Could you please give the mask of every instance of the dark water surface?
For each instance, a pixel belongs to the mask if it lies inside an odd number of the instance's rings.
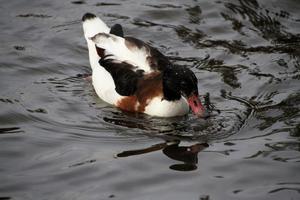
[[[1,3],[0,22],[1,53],[0,68],[0,199],[85,199],[89,200],[116,199],[124,200],[159,199],[199,199],[212,200],[223,199],[300,199],[300,22],[300,2],[296,0],[259,0],[212,1],[208,0],[168,1],[140,1],[134,0],[112,1],[91,0],[81,1],[10,0]],[[170,119],[164,119],[125,113],[104,103],[96,96],[91,84],[83,79],[84,74],[91,73],[86,45],[82,31],[80,19],[85,12],[94,12],[110,25],[117,23],[124,25],[126,35],[133,35],[150,43],[168,56],[175,63],[189,66],[196,74],[199,80],[199,92],[203,95],[209,94],[213,115],[207,120],[196,119],[193,115]]]

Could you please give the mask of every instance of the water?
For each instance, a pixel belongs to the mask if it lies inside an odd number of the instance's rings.
[[[1,54],[0,65],[0,199],[138,199],[296,199],[300,198],[300,143],[299,139],[300,133],[300,3],[295,0],[281,1],[277,0],[259,1],[252,0],[226,1],[151,1],[69,1],[11,0],[1,4],[0,21]],[[150,43],[168,56],[174,63],[189,66],[196,74],[199,80],[199,92],[204,98],[208,93],[214,111],[209,119],[199,120],[192,115],[169,119],[161,119],[138,114],[125,113],[104,103],[96,96],[90,83],[83,79],[84,75],[91,73],[86,46],[82,31],[80,19],[85,12],[91,12],[101,16],[110,25],[117,23],[123,24],[126,35],[133,35]]]

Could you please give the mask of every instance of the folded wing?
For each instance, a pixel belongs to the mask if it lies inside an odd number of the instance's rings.
[[[156,49],[147,44],[142,41],[132,37],[123,37],[117,36],[122,34],[123,36],[123,32],[118,31],[118,34],[118,35],[109,33],[99,33],[94,36],[90,38],[95,44],[98,49],[98,54],[101,58],[110,54],[110,59],[118,60],[120,62],[125,62],[132,65],[138,67],[135,69],[143,70],[148,73],[155,71],[162,71],[166,68],[170,66],[171,64],[167,58],[161,53]]]

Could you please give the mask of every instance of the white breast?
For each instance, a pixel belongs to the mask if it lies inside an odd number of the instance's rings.
[[[182,116],[188,113],[189,111],[189,107],[187,102],[186,99],[182,98],[180,100],[176,101],[170,101],[162,100],[162,98],[160,97],[156,97],[150,101],[147,107],[146,105],[145,111],[144,113],[155,116],[162,117],[167,117]]]

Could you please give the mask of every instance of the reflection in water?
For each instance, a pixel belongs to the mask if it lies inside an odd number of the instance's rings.
[[[300,137],[300,121],[292,131],[291,129],[290,135],[293,137]]]
[[[13,198],[9,197],[0,197],[0,200],[11,200]]]
[[[17,15],[17,17],[28,18],[28,17],[39,18],[51,18],[51,16],[42,14],[35,14],[31,13],[29,14],[23,14]]]
[[[287,125],[292,125],[296,123],[293,119],[295,118],[295,119],[300,116],[300,93],[295,93],[290,95],[285,99],[279,103],[278,104],[266,106],[258,107],[258,112],[256,117],[262,120],[261,124],[259,126],[260,130],[263,130],[269,127],[278,122],[284,121]],[[293,129],[293,128],[289,130],[290,134],[292,135],[297,128]],[[280,129],[276,129],[278,130],[274,130],[274,132],[278,132],[282,130]]]
[[[300,158],[299,154],[300,150],[300,142],[298,141],[281,141],[283,142],[270,143],[266,143],[265,146],[269,148],[268,149],[263,151],[259,151],[252,155],[244,158],[247,159],[253,159],[257,158],[262,157],[264,158],[269,157],[273,160],[279,162],[285,162],[296,163],[300,162]],[[281,152],[283,152],[290,152],[287,154]]]
[[[179,146],[180,142],[181,141],[177,141],[161,143],[152,146],[147,148],[134,150],[124,151],[120,153],[117,154],[116,157],[126,157],[144,154],[156,151],[162,150],[163,153],[168,157],[174,160],[184,162],[180,164],[174,164],[170,166],[170,170],[171,169],[179,171],[190,171],[195,170],[197,169],[198,159],[198,153],[203,150],[209,146],[207,143],[198,143],[188,146]]]
[[[288,32],[287,31],[277,18],[280,17],[284,18],[289,16],[289,13],[285,11],[281,11],[280,13],[272,13],[267,9],[262,9],[256,0],[251,1],[247,0],[240,0],[239,3],[241,4],[229,3],[223,4],[234,13],[241,15],[245,19],[247,17],[252,24],[262,35],[262,37],[268,40],[272,40],[278,43],[296,43],[300,41],[300,34],[294,35]],[[238,21],[233,18],[229,18],[227,14],[223,14],[226,18],[233,21],[233,25],[238,24],[234,22]],[[239,26],[243,26],[240,21]]]
[[[205,37],[206,36],[201,30],[197,29],[194,31],[182,25],[175,27],[175,30],[179,38],[180,38],[185,42],[192,44],[195,44],[196,46],[201,44],[201,39]]]
[[[198,6],[191,7],[186,9],[186,10],[189,14],[189,19],[190,21],[188,22],[192,23],[199,24],[201,20],[201,14],[202,12],[200,6],[196,5]]]
[[[254,0],[253,1],[245,0],[241,0],[236,3],[234,2],[225,2],[224,6],[232,12],[229,15],[228,11],[219,13],[224,19],[232,23],[232,29],[239,32],[241,35],[245,35],[243,28],[253,31],[254,30],[260,33],[264,39],[273,41],[276,45],[264,46],[257,45],[254,47],[248,46],[240,40],[235,40],[231,41],[225,40],[215,40],[207,39],[207,35],[202,30],[198,28],[194,30],[182,25],[173,27],[179,38],[180,38],[185,42],[189,43],[200,49],[222,47],[229,50],[232,54],[241,54],[245,56],[247,52],[251,53],[255,52],[268,53],[286,53],[297,56],[299,55],[300,49],[299,45],[300,41],[300,34],[294,34],[289,32],[284,25],[282,25],[279,19],[283,17],[292,21],[298,21],[293,19],[287,11],[281,11],[278,13],[269,11],[271,10],[261,8],[258,2]],[[198,6],[186,9],[189,15],[190,23],[200,23],[201,17],[201,8]],[[252,26],[246,26],[249,20]]]
[[[0,134],[4,134],[15,133],[20,133],[23,131],[18,127],[11,127],[7,128],[0,128]]]
[[[179,142],[178,144],[174,144],[167,147],[163,149],[163,153],[170,158],[174,159],[175,160],[184,162],[184,164],[179,164],[171,165],[170,168],[175,170],[182,171],[189,171],[197,169],[198,159],[198,153],[203,150],[209,146],[207,143],[198,143],[193,145],[187,146],[179,146]]]

